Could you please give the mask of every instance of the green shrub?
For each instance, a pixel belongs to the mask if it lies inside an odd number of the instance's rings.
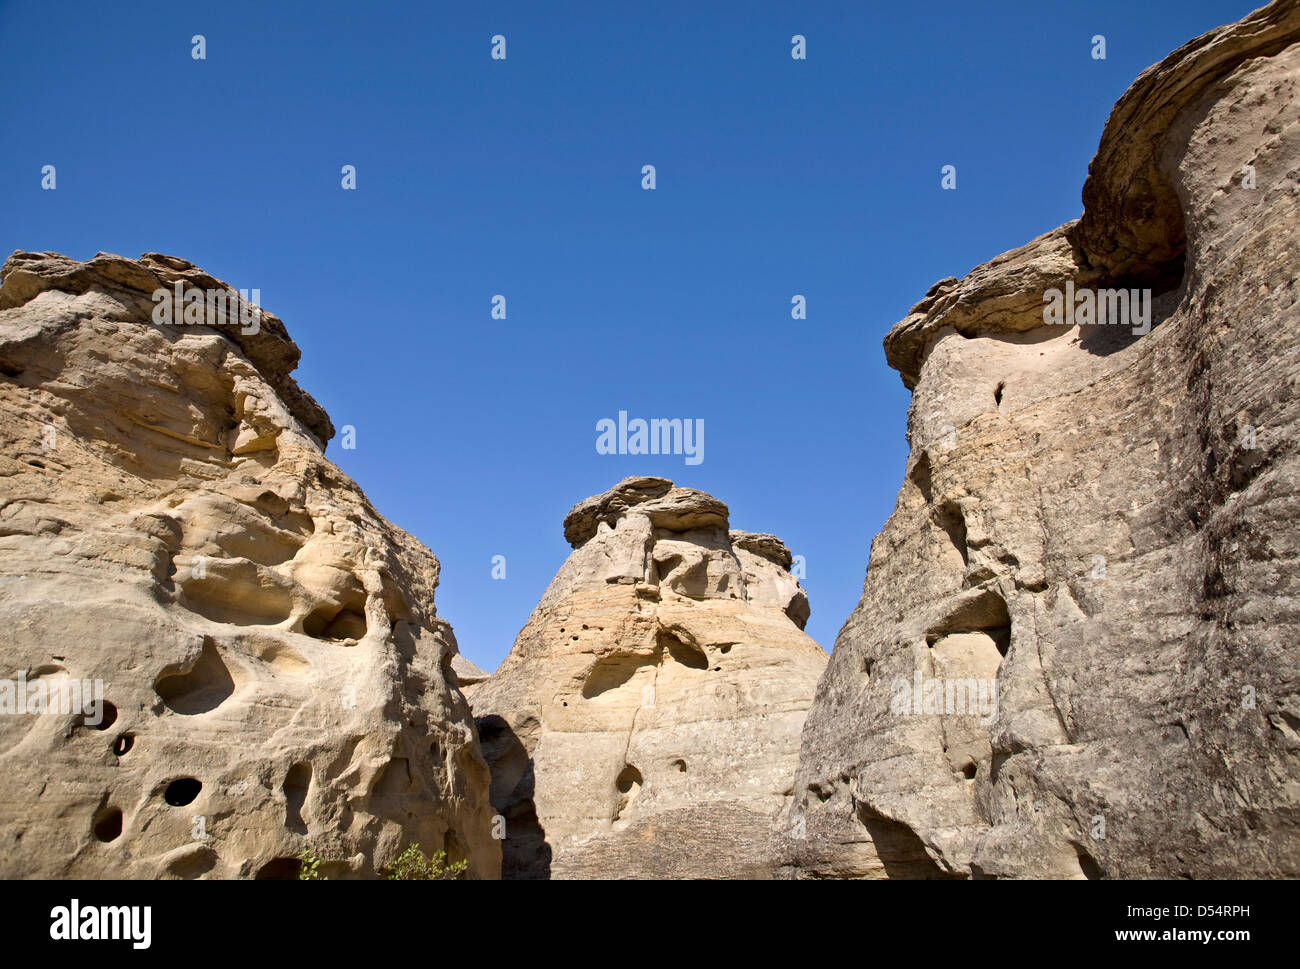
[[[380,875],[387,880],[456,880],[468,869],[468,862],[464,860],[447,865],[445,851],[438,851],[427,859],[423,854],[418,843],[413,843],[390,865],[381,870]],[[321,857],[308,848],[300,856],[299,880],[329,880],[320,870],[327,860]]]
[[[323,875],[320,870],[324,860],[318,856],[310,849],[305,849],[300,858],[301,862],[298,880],[328,880],[327,876]]]
[[[425,858],[418,843],[413,843],[390,865],[381,870],[381,876],[388,880],[456,880],[468,869],[468,863],[464,860],[447,865],[445,851],[437,851],[429,858]]]

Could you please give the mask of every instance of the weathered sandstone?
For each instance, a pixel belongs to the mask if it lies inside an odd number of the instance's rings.
[[[1084,189],[1084,216],[956,279],[940,281],[884,341],[888,358],[914,393],[908,421],[910,456],[895,511],[873,543],[861,601],[841,633],[804,728],[797,796],[786,822],[806,826],[806,839],[789,839],[789,874],[798,876],[1188,877],[1300,875],[1300,517],[1300,307],[1300,6],[1287,0],[1192,41],[1140,76],[1112,113]],[[1143,336],[1123,326],[1044,326],[1044,290],[1075,287],[1152,287],[1155,329]],[[897,703],[917,678],[996,683],[996,711],[984,718],[952,708]]]
[[[806,595],[790,572],[791,554],[775,536],[729,531],[727,506],[712,496],[658,478],[638,477],[577,505],[564,519],[564,533],[575,549],[553,580],[499,671],[467,688],[492,772],[492,803],[506,820],[503,877],[771,877],[779,847],[772,830],[791,789],[802,722],[827,655],[801,630],[809,614]]]
[[[74,679],[103,682],[104,718],[74,713],[0,716],[0,877],[295,877],[304,847],[326,858],[329,877],[370,876],[410,842],[468,860],[473,877],[496,877],[501,851],[491,836],[487,770],[452,665],[458,658],[452,629],[433,611],[440,564],[428,549],[378,515],[357,486],[323,456],[333,429],[323,411],[290,377],[299,355],[279,319],[265,313],[255,334],[226,323],[166,326],[153,323],[151,292],[161,287],[227,288],[185,261],[149,253],[137,260],[103,254],[83,263],[50,253],[17,252],[0,269],[0,677],[59,689]]]

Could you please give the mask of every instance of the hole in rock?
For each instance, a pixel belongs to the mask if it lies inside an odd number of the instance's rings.
[[[170,783],[164,792],[164,801],[171,806],[184,806],[193,802],[203,788],[201,782],[194,778],[185,777],[176,779]]]
[[[689,668],[704,670],[709,669],[709,662],[705,653],[698,647],[685,642],[666,630],[661,629],[657,635],[657,644],[661,650],[666,651],[673,661]]]
[[[366,635],[367,627],[364,611],[364,601],[347,605],[326,605],[319,607],[303,620],[304,633],[314,638],[338,641],[349,639],[360,640]]]
[[[1138,312],[1145,314],[1145,324],[1153,330],[1169,318],[1177,307],[1183,282],[1184,258],[1180,256],[1160,270],[1162,277],[1143,279],[1131,276],[1096,282],[1087,289],[1096,294],[1095,324],[1081,326],[1078,338],[1079,348],[1097,356],[1107,356],[1125,349],[1145,337],[1134,332]]]
[[[90,726],[94,729],[102,731],[107,729],[115,723],[118,717],[118,711],[114,704],[103,700],[98,723],[92,723],[85,720],[86,725]],[[94,716],[93,710],[90,716]]]
[[[445,834],[443,848],[447,863],[452,864],[468,859],[468,853],[462,841],[455,831],[449,829]]]
[[[945,502],[936,509],[934,515],[935,522],[947,534],[955,549],[959,552],[964,566],[969,564],[968,549],[967,527],[960,506],[953,502]]]
[[[118,736],[114,741],[112,745],[112,749],[114,754],[119,757],[123,756],[132,749],[134,742],[134,736],[129,733],[125,733]]]
[[[631,654],[622,653],[604,656],[595,663],[588,674],[582,688],[582,696],[587,699],[592,699],[617,688],[631,680],[638,670],[652,662],[652,658]]]
[[[80,713],[74,718],[73,725],[77,727],[87,727],[99,731],[108,730],[116,721],[119,714],[115,705],[107,701],[100,701],[98,706],[92,701],[88,701]]]
[[[196,879],[210,871],[216,866],[218,859],[216,852],[207,847],[202,847],[169,861],[167,868],[168,873],[184,880]]]
[[[927,644],[932,647],[946,636],[975,632],[983,632],[991,638],[999,655],[1005,658],[1009,648],[1011,629],[1011,622],[1006,602],[998,592],[988,589],[969,595],[944,619],[932,627],[927,634]]]
[[[197,715],[216,708],[234,693],[235,683],[212,640],[206,639],[198,659],[188,671],[173,671],[173,667],[166,668],[155,683],[155,690],[169,709],[181,715]]]
[[[1075,849],[1080,870],[1083,876],[1089,880],[1101,880],[1103,877],[1100,867],[1094,859],[1084,850],[1076,845]]]
[[[994,391],[995,404],[1000,407],[1003,397],[1003,393],[1005,386],[1005,382],[999,382]]]
[[[632,765],[626,765],[616,779],[616,786],[619,792],[625,794],[631,793],[635,788],[639,788],[642,782],[642,776],[637,768]]]
[[[827,781],[814,781],[807,786],[807,790],[815,795],[818,799],[818,801],[824,803],[830,799],[834,793],[834,786],[833,782]]]
[[[482,751],[491,771],[491,781],[489,799],[494,806],[506,806],[516,800],[517,790],[531,771],[531,761],[523,742],[516,734],[507,721],[497,715],[488,715],[476,720],[476,725],[479,731]]]
[[[297,880],[302,865],[298,858],[281,857],[270,860],[259,868],[253,880]]]
[[[996,712],[996,680],[1006,652],[1004,645],[1010,633],[1000,629],[976,629],[968,632],[955,632],[941,636],[931,644],[931,655],[936,676],[945,682],[941,702],[943,709],[953,712],[978,712],[983,716],[993,716]],[[965,756],[953,760],[954,769],[967,770]],[[966,777],[974,777],[972,764]]]
[[[672,761],[671,766],[675,767],[678,772],[685,773],[687,770],[687,766],[685,760],[680,758]]]
[[[1183,200],[1155,154],[1125,173],[1123,179],[1087,180],[1083,191],[1084,215],[1066,234],[1080,261],[1094,268],[1107,280],[1093,283],[1095,290],[1142,287],[1151,288],[1157,297],[1180,288],[1186,270],[1187,234]],[[1101,333],[1112,331],[1129,332],[1131,327],[1107,325],[1088,328]],[[1111,139],[1104,138],[1098,154],[1112,150]],[[1116,132],[1116,139],[1127,139],[1127,133]]]
[[[311,536],[315,530],[314,520],[305,509],[291,504],[289,500],[269,490],[263,492],[252,502],[252,506],[264,515],[274,520],[277,527],[302,537]]]
[[[978,766],[972,762],[964,766],[961,771],[963,777],[967,780],[972,780],[976,777]]]
[[[292,597],[282,578],[268,568],[243,558],[218,558],[194,556],[189,563],[188,574],[182,580],[183,597],[182,604],[204,617],[218,623],[242,626],[276,624],[287,618],[292,608]]]
[[[642,776],[639,770],[633,765],[626,765],[616,778],[615,785],[620,796],[617,809],[612,820],[618,822],[623,819],[623,816],[640,791],[642,784]]]
[[[123,818],[121,810],[114,807],[104,809],[96,815],[92,825],[92,831],[95,838],[101,842],[111,842],[121,835],[123,824]]]
[[[301,812],[306,800],[312,776],[312,769],[309,763],[302,762],[293,764],[287,774],[282,788],[286,798],[286,826],[297,833],[303,834],[307,833],[307,827],[302,817]]]
[[[31,466],[35,468],[43,470],[46,469],[46,465],[42,462],[37,460],[30,460],[26,463]]]
[[[510,735],[511,731],[507,723],[502,717],[495,715],[490,715],[479,718],[476,722],[479,731],[481,746],[494,745]]]

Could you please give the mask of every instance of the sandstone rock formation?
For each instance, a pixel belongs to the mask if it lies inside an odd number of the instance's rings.
[[[806,840],[790,839],[789,873],[798,876],[1294,877],[1300,873],[1300,512],[1300,307],[1300,6],[1286,0],[1191,42],[1142,74],[1112,112],[1083,192],[1084,216],[972,271],[964,280],[941,280],[885,338],[886,354],[914,394],[908,421],[910,456],[895,511],[873,544],[862,599],[842,631],[804,729],[797,799],[786,820],[806,825]],[[1155,292],[1154,330],[1142,336],[1120,325],[1044,326],[1045,289],[1149,287]],[[995,684],[996,710],[971,712],[951,684]]]
[[[226,290],[227,286],[181,260],[149,253],[137,261],[103,253],[84,263],[48,253],[17,252],[0,270],[0,679],[26,681],[34,696],[63,696],[73,681],[102,681],[103,717],[72,712],[0,716],[0,877],[296,877],[299,853],[312,845],[330,877],[370,876],[410,842],[468,860],[473,877],[499,874],[500,845],[491,838],[487,771],[452,665],[458,656],[451,628],[433,611],[440,564],[428,549],[378,515],[355,484],[323,457],[332,428],[322,409],[289,376],[299,356],[278,318],[263,312],[258,328],[240,326],[234,309],[202,326],[152,323],[154,289]]]
[[[790,572],[791,555],[775,536],[728,530],[728,508],[714,497],[659,478],[637,476],[575,506],[564,519],[564,534],[575,549],[552,582],[497,673],[467,688],[492,774],[492,803],[507,821],[502,877],[764,877],[773,874],[777,851],[772,830],[789,793],[797,761],[799,731],[827,654],[801,630],[809,614],[807,598]]]

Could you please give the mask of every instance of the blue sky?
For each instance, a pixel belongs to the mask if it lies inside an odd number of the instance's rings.
[[[812,635],[827,649],[859,597],[871,539],[890,512],[903,474],[908,393],[883,360],[881,337],[929,288],[1078,215],[1082,182],[1110,108],[1139,72],[1197,34],[1241,17],[1255,5],[1227,0],[969,3],[679,3],[269,4],[230,0],[216,5],[0,3],[1,247],[71,254],[165,252],[186,258],[237,287],[257,288],[303,350],[297,377],[340,425],[356,427],[356,450],[327,449],[385,515],[432,547],[444,566],[437,604],[471,661],[494,669],[568,551],[560,524],[569,506],[631,474],[659,474],[728,502],[733,527],[777,533],[806,561]],[[623,409],[631,416],[705,420],[705,457],[597,455],[595,423]],[[957,166],[957,190],[940,190],[940,168]],[[790,319],[792,295],[807,297],[807,320]],[[41,190],[41,167],[57,166],[57,190]],[[792,35],[807,37],[807,60],[790,58]],[[344,164],[357,166],[357,190],[340,188]],[[490,59],[492,35],[506,36],[506,60]],[[507,297],[507,319],[489,317],[494,294]],[[1092,35],[1106,36],[1106,60],[1090,57]],[[206,60],[191,58],[192,35],[205,35]],[[656,190],[640,188],[645,164],[656,166]],[[491,579],[496,554],[507,556],[506,580]]]

